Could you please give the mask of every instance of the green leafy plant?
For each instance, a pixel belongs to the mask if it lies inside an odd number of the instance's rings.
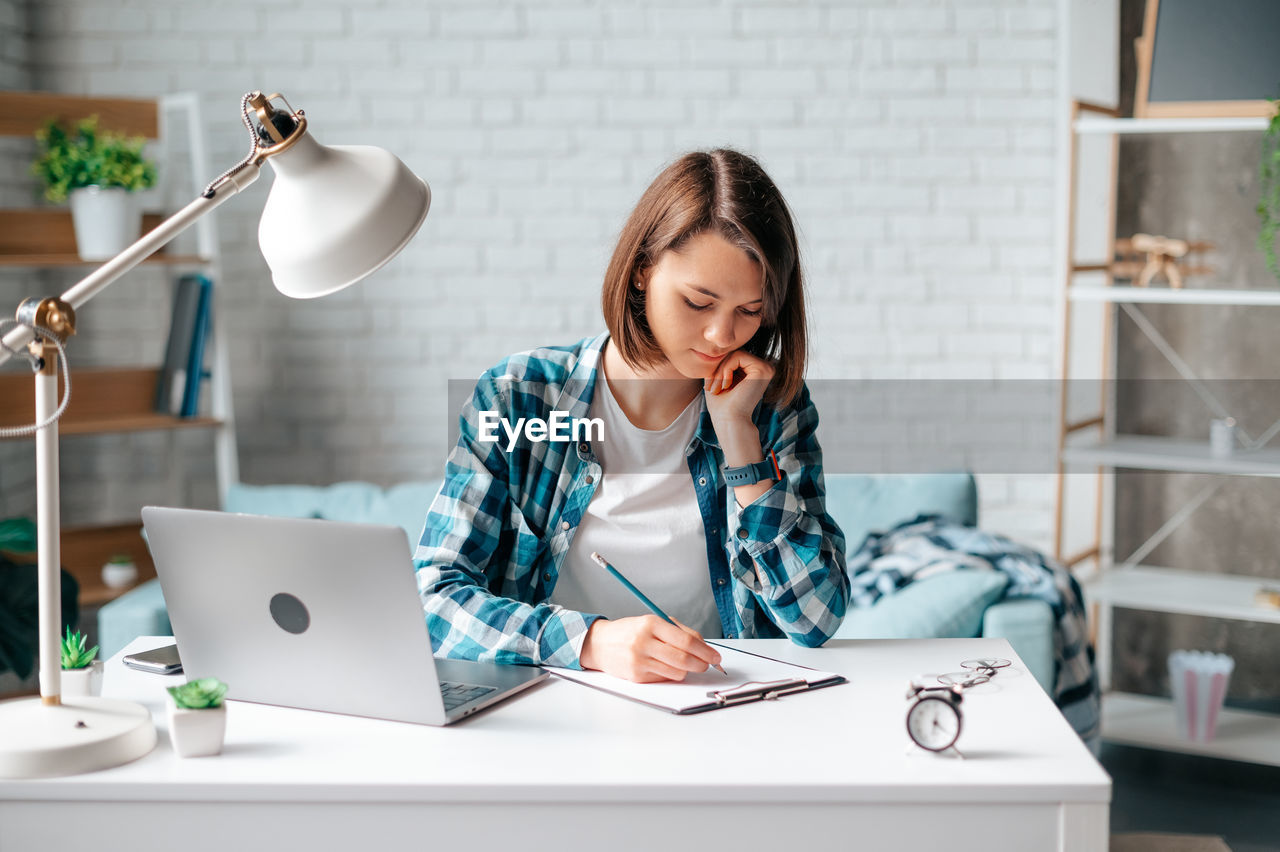
[[[35,134],[39,152],[31,171],[46,184],[45,198],[54,202],[64,201],[71,190],[89,186],[119,187],[132,191],[155,186],[156,172],[154,164],[143,156],[144,139],[98,129],[98,115],[76,122],[71,132],[53,119]]]
[[[190,709],[203,709],[216,708],[222,705],[224,696],[228,689],[228,685],[213,677],[206,677],[176,687],[168,687],[168,691],[179,708]]]
[[[1256,209],[1261,221],[1261,225],[1257,243],[1265,258],[1268,269],[1280,279],[1280,262],[1277,258],[1276,243],[1280,230],[1280,113],[1276,109],[1280,104],[1280,98],[1269,101],[1273,105],[1272,115],[1263,138],[1259,172],[1261,188],[1261,197]]]
[[[90,666],[96,656],[98,649],[96,645],[86,650],[87,638],[78,631],[72,632],[69,626],[61,643],[61,668],[66,669],[81,669]]]

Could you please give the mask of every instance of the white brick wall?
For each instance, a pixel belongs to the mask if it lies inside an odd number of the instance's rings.
[[[541,343],[566,342],[599,330],[598,285],[617,230],[639,194],[664,163],[688,148],[735,144],[760,156],[793,205],[806,251],[815,341],[811,376],[822,378],[1050,377],[1053,369],[1053,175],[1057,17],[1055,0],[827,2],[700,0],[638,4],[548,0],[306,2],[302,0],[223,0],[215,8],[156,0],[41,0],[31,8],[35,85],[64,91],[148,95],[191,88],[202,95],[215,167],[239,160],[245,145],[235,106],[246,89],[280,90],[309,113],[318,138],[327,143],[378,142],[394,150],[434,187],[433,214],[406,253],[359,290],[311,305],[289,302],[272,291],[252,240],[264,185],[219,212],[226,259],[220,318],[232,329],[234,382],[243,477],[248,481],[404,480],[438,474],[446,451],[445,383],[470,378],[509,351]],[[985,525],[1043,545],[1051,532],[1051,476],[982,478]]]

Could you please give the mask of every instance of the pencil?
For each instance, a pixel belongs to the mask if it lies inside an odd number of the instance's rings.
[[[598,553],[593,551],[590,558],[614,577],[646,607],[654,614],[671,624],[678,626],[674,620],[670,617],[656,604],[645,595],[622,574]],[[727,677],[726,672],[721,665],[713,666]]]

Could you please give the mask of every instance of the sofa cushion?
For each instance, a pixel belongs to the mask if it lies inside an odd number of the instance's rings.
[[[900,523],[922,514],[937,514],[967,525],[976,525],[978,513],[976,484],[971,474],[965,473],[943,474],[826,474],[825,479],[828,512],[845,533],[847,553],[857,552],[869,532],[889,530]]]
[[[851,608],[833,638],[844,639],[970,638],[980,635],[985,609],[1001,597],[1009,581],[1007,575],[996,571],[957,569],[911,583],[899,590],[883,597],[871,607]]]
[[[440,480],[424,482],[409,482],[386,489],[367,482],[345,482],[327,486],[234,484],[229,488],[224,508],[228,512],[284,517],[324,519],[360,523],[393,524],[404,528],[411,546],[416,544],[422,531],[429,506],[439,488]]]

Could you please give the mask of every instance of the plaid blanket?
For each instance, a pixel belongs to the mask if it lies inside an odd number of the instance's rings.
[[[852,606],[866,606],[918,579],[951,570],[999,570],[1010,578],[1003,599],[1037,598],[1049,604],[1055,617],[1055,667],[1054,700],[1070,724],[1087,743],[1095,744],[1099,734],[1100,695],[1094,664],[1094,651],[1089,641],[1082,593],[1076,580],[1062,565],[1043,554],[1008,539],[934,515],[921,515],[882,533],[869,533],[857,552],[848,558]]]

